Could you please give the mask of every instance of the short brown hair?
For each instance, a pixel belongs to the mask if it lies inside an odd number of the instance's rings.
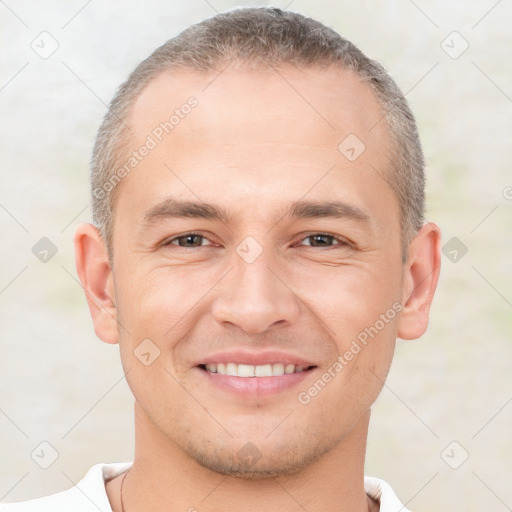
[[[400,206],[402,261],[406,262],[408,244],[424,223],[424,160],[414,117],[401,91],[382,65],[364,55],[357,47],[330,28],[315,20],[297,13],[274,8],[261,7],[236,9],[213,17],[191,26],[155,50],[150,56],[140,63],[121,86],[112,101],[97,134],[91,161],[91,182],[93,219],[106,243],[110,257],[114,205],[119,187],[115,187],[116,169],[121,163],[122,154],[130,139],[129,129],[125,122],[138,96],[153,78],[169,69],[187,69],[209,72],[217,71],[233,60],[264,66],[286,64],[298,66],[325,65],[336,65],[354,72],[359,79],[370,86],[379,102],[393,142],[391,169],[386,174],[386,179],[395,192]],[[104,185],[109,183],[113,185],[107,194]]]

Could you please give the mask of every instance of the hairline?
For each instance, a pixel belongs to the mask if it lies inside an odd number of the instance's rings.
[[[144,82],[143,86],[132,95],[120,119],[122,126],[120,134],[115,137],[116,146],[114,168],[128,158],[130,144],[133,140],[131,134],[130,123],[133,119],[133,110],[139,98],[152,83],[166,73],[173,72],[178,76],[182,73],[189,73],[204,75],[205,77],[214,76],[225,69],[227,60],[229,67],[234,62],[237,71],[244,71],[248,69],[266,70],[274,69],[273,64],[264,60],[238,58],[231,60],[226,57],[217,62],[215,66],[205,70],[194,67],[189,64],[171,63],[161,69]],[[387,165],[382,169],[377,170],[392,189],[398,204],[399,211],[400,239],[403,264],[407,258],[407,248],[409,241],[406,231],[406,226],[403,226],[404,216],[402,201],[397,189],[393,184],[393,178],[397,177],[398,170],[393,164],[391,155],[398,150],[398,135],[391,127],[386,116],[385,103],[375,89],[355,70],[340,61],[318,62],[312,63],[279,61],[277,64],[278,68],[292,67],[296,69],[311,69],[320,68],[326,71],[335,68],[348,72],[354,77],[361,86],[368,88],[377,102],[382,117],[378,122],[384,122],[389,140],[384,149],[384,154]],[[104,227],[107,227],[105,231],[100,230],[106,246],[110,262],[113,263],[113,237],[116,207],[124,179],[120,181],[108,195],[108,202],[109,220]]]

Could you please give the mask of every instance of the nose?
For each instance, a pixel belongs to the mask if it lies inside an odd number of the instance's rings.
[[[274,326],[279,325],[284,326],[295,322],[299,314],[299,300],[286,280],[286,272],[280,272],[275,260],[267,256],[270,251],[264,250],[255,261],[249,263],[235,253],[233,259],[234,267],[220,284],[219,291],[212,305],[212,313],[215,320],[224,326],[233,328],[237,327],[250,334],[257,334],[266,332]]]

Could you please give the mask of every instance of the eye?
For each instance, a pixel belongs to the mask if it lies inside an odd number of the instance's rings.
[[[172,245],[187,248],[195,248],[205,246],[204,241],[209,241],[209,239],[199,233],[194,232],[190,232],[165,240],[162,244],[162,246],[168,246]],[[315,247],[349,246],[350,244],[343,239],[328,233],[314,233],[302,239],[302,242],[307,241],[306,246]]]
[[[301,241],[309,241],[309,244],[305,244],[314,247],[329,247],[334,245],[343,246],[347,246],[350,244],[342,239],[330,234],[326,233],[316,233],[308,236]]]
[[[206,237],[198,233],[190,232],[167,240],[162,243],[163,246],[175,245],[186,248],[190,248],[199,247],[203,246],[203,241],[208,240]]]

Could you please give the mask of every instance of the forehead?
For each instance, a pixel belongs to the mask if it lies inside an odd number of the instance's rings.
[[[302,143],[305,133],[310,143],[336,150],[337,144],[333,148],[331,138],[335,143],[342,134],[354,133],[372,150],[384,149],[389,141],[382,109],[370,87],[359,80],[353,72],[333,66],[327,67],[312,66],[299,69],[290,65],[255,69],[243,63],[231,63],[214,71],[205,73],[189,70],[165,71],[152,80],[138,97],[128,118],[128,123],[135,138],[140,141],[160,123],[193,96],[200,106],[194,113],[192,123],[180,123],[180,130],[174,130],[169,139],[184,141],[192,135],[201,135],[206,142],[217,139],[216,128],[222,127],[225,142],[234,144],[268,142]],[[290,130],[290,122],[301,121],[295,130]]]
[[[350,196],[354,206],[374,208],[398,216],[395,199],[383,177],[389,164],[388,154],[391,145],[382,110],[372,91],[351,72],[337,68],[310,67],[301,69],[290,66],[260,69],[232,63],[214,72],[204,73],[186,70],[164,72],[151,81],[139,96],[127,120],[131,131],[131,151],[136,151],[151,139],[152,147],[123,182],[117,209],[122,207],[143,213],[169,196],[227,205],[234,209],[255,211],[259,208],[280,208],[307,195],[309,199],[338,200]]]

